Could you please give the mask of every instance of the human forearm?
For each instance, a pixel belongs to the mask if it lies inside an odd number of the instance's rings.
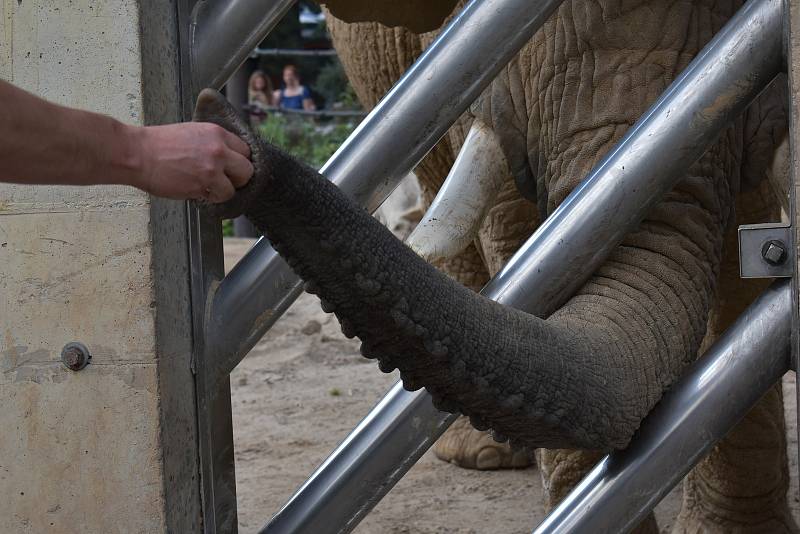
[[[206,123],[187,123],[144,127],[130,126],[103,115],[64,107],[46,101],[0,81],[0,181],[30,184],[57,184],[72,185],[117,184],[131,185],[158,196],[179,199],[201,199],[218,202],[231,198],[235,188],[244,186],[252,174],[249,146],[238,137],[218,126]]]
[[[67,184],[78,185],[101,184],[119,184],[138,185],[137,179],[142,162],[136,143],[135,129],[104,115],[67,108],[46,101],[0,80],[0,151],[0,181],[35,184]]]

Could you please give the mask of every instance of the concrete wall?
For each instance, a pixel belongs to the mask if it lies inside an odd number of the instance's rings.
[[[0,185],[0,474],[0,532],[88,532],[92,533],[197,532],[200,519],[193,389],[190,367],[190,331],[185,213],[181,203],[151,200],[139,191],[124,187],[65,188]],[[153,0],[0,0],[0,77],[56,102],[105,113],[129,123],[173,121],[179,116],[175,11],[173,2]],[[69,371],[59,362],[61,348],[69,341],[81,341],[92,350],[93,363],[80,372]]]

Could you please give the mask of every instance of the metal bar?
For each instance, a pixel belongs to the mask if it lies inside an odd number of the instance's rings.
[[[206,534],[235,533],[238,526],[229,377],[219,378],[209,363],[209,348],[205,341],[205,310],[208,294],[215,282],[223,276],[221,233],[219,223],[202,217],[196,206],[189,205],[189,246],[193,311],[193,366],[195,373],[203,514],[203,530]],[[255,47],[293,4],[293,0],[202,0],[196,3],[192,0],[179,0],[182,57],[188,57],[188,61],[182,61],[182,94],[184,119],[190,119],[195,95],[205,86],[220,88],[245,60],[251,49]]]
[[[229,78],[293,5],[295,0],[202,0],[195,5],[192,15],[190,38],[191,83],[193,96],[206,87],[221,88]]]
[[[253,115],[266,115],[270,113],[310,117],[342,117],[357,118],[361,119],[367,115],[366,111],[352,110],[310,110],[283,108],[275,106],[251,105],[245,105],[242,110]]]
[[[783,0],[749,0],[722,29],[588,176],[542,224],[483,291],[504,303],[544,317],[552,313],[587,280],[626,235],[633,230],[656,203],[671,190],[718,136],[783,69],[782,22]]]
[[[337,54],[336,50],[332,49],[293,49],[271,48],[256,48],[250,53],[251,57],[264,56],[310,56],[314,57],[319,56],[336,56]]]
[[[192,369],[195,375],[195,393],[197,409],[197,432],[200,475],[199,484],[201,496],[203,534],[236,534],[238,527],[230,388],[229,377],[218,381],[207,364],[204,330],[204,312],[210,286],[224,274],[220,222],[202,216],[196,205],[186,202],[189,248],[192,325]],[[192,86],[191,51],[192,14],[196,5],[195,0],[177,0],[180,42],[181,90],[182,116],[183,120],[191,120],[195,93]]]
[[[226,80],[224,89],[226,98],[239,113],[244,113],[248,107],[249,97],[249,80],[250,76],[254,70],[254,66],[244,63]]]
[[[330,501],[322,499],[317,500],[291,499],[260,533],[350,532],[393,486],[399,477],[387,477],[385,471],[364,469],[363,459],[369,457],[376,446],[388,455],[406,462],[392,467],[404,474],[458,416],[440,413],[433,405],[429,395],[415,394],[409,403],[399,381],[377,406],[337,448],[317,470],[318,476],[311,476],[295,495],[335,495],[335,501],[345,506],[341,514],[330,515]],[[387,426],[373,420],[379,413],[381,418],[388,415],[396,424]],[[408,450],[416,450],[418,454],[408,454]],[[329,463],[337,463],[329,469]],[[298,506],[304,509],[298,514]]]
[[[800,140],[800,120],[800,101],[797,97],[800,93],[800,3],[787,0],[786,4],[784,33],[786,41],[787,69],[789,84],[787,94],[786,110],[789,126],[789,143],[788,210],[789,220],[795,246],[791,253],[794,259],[792,282],[792,368],[797,374],[800,370],[800,249],[797,245],[800,241],[800,202],[798,202],[798,185],[800,185],[800,158],[798,152]],[[796,417],[797,424],[795,436],[800,439],[800,411]],[[800,406],[800,390],[796,390],[795,401]],[[796,451],[795,460],[800,460],[800,451]]]
[[[188,219],[191,295],[192,302],[193,340],[192,366],[195,376],[195,393],[197,404],[197,426],[200,463],[200,482],[203,511],[203,533],[208,534],[236,534],[238,525],[230,386],[229,376],[217,381],[210,365],[203,339],[203,311],[208,293],[215,280],[224,273],[221,229],[218,221],[206,217],[194,206],[189,206]]]
[[[628,231],[634,229],[652,206],[673,187],[723,129],[781,71],[781,0],[751,0],[715,37],[618,144],[534,234],[506,266],[481,292],[491,299],[543,316],[562,303],[588,278]],[[304,531],[345,532],[397,482],[454,417],[440,412],[423,412],[425,390],[409,393],[396,386],[322,465],[261,532],[277,533]],[[417,405],[416,424],[437,432],[406,444],[404,449],[383,447],[379,437],[399,432],[408,419],[394,420],[384,406],[399,407]],[[360,492],[362,480],[383,480],[377,497],[372,487]]]
[[[330,159],[321,172],[357,201],[373,211],[445,133],[454,122],[558,6],[562,0],[472,0],[398,82]],[[216,352],[220,378],[228,375],[299,294],[299,280],[273,250],[266,239],[261,239],[220,284],[213,301],[207,324],[208,344]]]
[[[548,516],[535,530],[535,534],[618,532],[628,532],[637,526],[648,513],[746,414],[755,403],[790,369],[791,290],[789,281],[779,281],[768,288],[737,320],[700,360],[695,363],[648,415],[627,449],[607,455]]]

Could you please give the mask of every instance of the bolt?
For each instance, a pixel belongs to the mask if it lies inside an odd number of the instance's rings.
[[[73,371],[80,371],[87,366],[92,357],[85,345],[78,342],[71,342],[64,346],[61,355],[61,359],[64,365]]]
[[[786,261],[787,255],[785,244],[781,241],[777,240],[768,240],[762,247],[762,257],[769,265],[777,266],[781,265]]]

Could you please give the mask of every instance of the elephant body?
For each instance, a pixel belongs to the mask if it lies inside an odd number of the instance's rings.
[[[259,226],[340,321],[345,334],[361,337],[363,355],[378,359],[382,370],[399,368],[406,388],[426,387],[441,410],[464,412],[478,430],[489,428],[518,445],[540,448],[538,456],[549,507],[563,497],[603,451],[625,447],[642,419],[687,366],[765,286],[763,282],[738,279],[734,225],[775,219],[779,210],[764,177],[775,144],[787,127],[777,92],[763,96],[724,133],[572,298],[547,318],[538,318],[493,303],[472,292],[500,269],[517,248],[568,195],[742,4],[736,1],[566,0],[417,169],[427,202],[442,183],[471,122],[483,124],[495,134],[507,162],[502,184],[473,243],[457,256],[436,264],[465,288],[421,260],[315,173],[252,137],[209,97],[199,105],[199,118],[223,123],[251,141],[257,172],[252,184],[226,208],[245,213]],[[796,532],[786,504],[787,477],[781,393],[777,386],[686,480],[684,506],[675,529],[679,532]],[[420,53],[433,34],[421,35],[371,22],[346,25],[329,17],[329,26],[343,64],[362,102],[371,108]],[[639,531],[657,531],[652,515]]]
[[[534,182],[536,194],[532,201],[521,197],[511,179],[506,180],[473,246],[437,266],[472,289],[480,289],[488,275],[494,275],[543,220],[605,154],[738,8],[739,2],[668,2],[567,1],[495,80],[482,97],[417,168],[428,206],[453,162],[470,122],[475,118],[491,126],[500,136],[512,175],[520,182]],[[708,311],[708,329],[684,323],[681,332],[695,331],[696,336],[680,348],[693,358],[704,334],[703,347],[710,345],[763,288],[765,282],[739,279],[735,225],[776,220],[778,202],[761,178],[785,120],[772,101],[750,111],[751,125],[740,120],[693,169],[698,176],[686,180],[670,197],[688,196],[693,204],[704,196],[681,192],[688,182],[708,174],[702,189],[713,191],[716,240],[708,257],[718,259],[698,268],[711,274],[694,306]],[[718,532],[749,528],[754,531],[796,531],[785,502],[788,481],[780,388],[776,387],[685,481],[685,502],[675,532],[705,531]],[[363,104],[372,108],[438,32],[417,36],[405,29],[374,23],[347,23],[328,14],[328,25],[345,68]],[[600,457],[598,452],[542,449],[537,453],[549,508],[555,505]],[[439,456],[470,466],[513,466],[512,457],[462,422],[437,445]],[[584,298],[601,296],[608,282],[626,278],[626,259],[610,260],[583,290]],[[644,224],[657,228],[667,219],[687,212],[687,206],[667,199]],[[659,306],[675,306],[674,316],[689,317],[687,303],[675,304],[686,291],[678,290]],[[657,249],[644,232],[629,237],[621,247]],[[640,530],[654,530],[652,516]],[[707,231],[709,219],[696,223]],[[695,246],[692,238],[678,249]],[[392,71],[385,79],[375,73]],[[702,311],[693,321],[706,320]],[[378,51],[374,54],[360,54],[366,49]]]

